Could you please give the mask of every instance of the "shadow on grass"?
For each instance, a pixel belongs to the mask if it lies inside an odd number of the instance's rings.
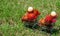
[[[59,30],[57,29],[53,29],[52,34],[54,34],[55,32],[55,34],[59,33]]]
[[[39,26],[37,25],[38,23],[34,25],[31,25],[31,22],[29,26],[29,22],[26,26],[26,23],[25,22],[24,26],[27,28],[29,28],[35,31],[37,30],[42,31],[48,33],[50,33],[52,36],[52,34],[56,34],[60,33],[59,30],[60,32],[60,26],[58,27],[59,29],[51,28],[53,29],[44,29],[46,28],[43,29]],[[33,22],[33,24],[34,24],[34,23]]]
[[[60,29],[53,29],[55,28],[48,30],[50,29],[41,29],[38,25],[32,28],[32,26],[27,26],[25,27],[29,28],[33,30],[37,30],[36,29],[40,31],[43,31],[47,33],[54,34],[58,34],[60,30]]]
[[[56,34],[60,33],[59,30],[60,32],[60,28],[58,29],[52,28],[54,29],[42,29],[42,31],[43,31],[52,35],[52,34]]]
[[[34,21],[36,22],[25,22],[24,25],[26,28],[35,29],[39,28],[38,27],[38,24],[37,26],[38,22]]]

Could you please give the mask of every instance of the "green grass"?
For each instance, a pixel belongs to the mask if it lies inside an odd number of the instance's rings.
[[[21,22],[21,18],[25,13],[26,12],[28,7],[30,6],[34,7],[34,8],[39,10],[41,12],[41,16],[40,14],[39,18],[43,18],[43,17],[47,15],[45,14],[47,14],[54,10],[55,11],[58,13],[58,18],[56,24],[58,26],[60,26],[60,0],[0,0],[0,35],[3,36],[1,35],[6,36],[46,36],[48,35],[44,32],[36,30],[34,33],[34,30],[27,28],[25,28],[23,23]],[[60,33],[55,34],[57,35],[53,34],[51,35],[53,36],[60,36]],[[44,14],[44,15],[43,16],[43,14]]]

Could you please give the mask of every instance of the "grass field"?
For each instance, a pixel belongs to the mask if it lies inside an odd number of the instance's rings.
[[[27,10],[28,7],[30,6],[34,7],[34,8],[39,10],[41,13],[42,14],[38,17],[40,18],[44,18],[42,17],[46,16],[46,14],[50,13],[52,11],[56,11],[58,14],[57,23],[56,21],[56,26],[54,27],[59,26],[60,26],[60,0],[0,0],[0,36],[48,36],[47,33],[37,30],[35,31],[31,29],[24,27],[24,25],[21,21],[21,17],[24,15]],[[60,36],[60,33],[55,33],[57,34],[52,34],[52,36]]]

